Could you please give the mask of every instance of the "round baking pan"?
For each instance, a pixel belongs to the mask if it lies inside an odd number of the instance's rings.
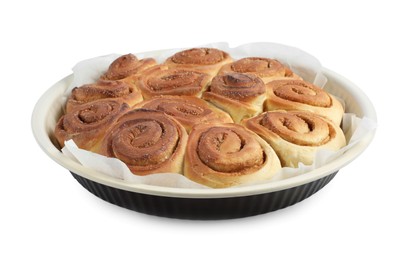
[[[221,219],[238,218],[256,215],[278,210],[297,203],[311,196],[321,189],[333,179],[340,169],[347,165],[364,151],[374,137],[374,131],[370,132],[341,156],[327,164],[308,173],[278,181],[248,186],[220,189],[201,189],[173,188],[131,183],[105,175],[92,169],[87,168],[62,154],[53,138],[54,125],[62,112],[61,97],[74,77],[70,75],[55,84],[43,94],[35,106],[32,116],[32,129],[37,142],[47,155],[70,172],[77,181],[85,188],[98,197],[113,204],[139,212],[154,215],[173,218],[194,219]],[[366,117],[376,122],[376,115],[373,105],[365,94],[354,84],[339,74],[324,68],[323,73],[328,79],[325,89],[329,92],[343,99],[346,104],[346,112],[354,113],[359,117]]]

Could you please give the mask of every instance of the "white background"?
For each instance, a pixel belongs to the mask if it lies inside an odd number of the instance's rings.
[[[125,259],[146,257],[156,259],[367,259],[406,259],[407,217],[406,209],[407,183],[404,152],[407,144],[405,137],[406,86],[406,8],[401,6],[401,1],[365,1],[366,5],[356,1],[264,1],[250,0],[240,4],[227,1],[120,1],[96,1],[90,4],[83,1],[38,1],[2,1],[0,5],[1,128],[0,233],[0,259]],[[73,65],[80,60],[111,53],[127,53],[179,47],[190,47],[223,40],[233,45],[260,41],[275,42],[297,47],[317,57],[323,65],[343,75],[358,85],[370,98],[377,110],[379,125],[374,141],[360,157],[340,171],[330,184],[310,198],[294,206],[272,213],[244,219],[208,222],[176,220],[150,216],[123,209],[100,200],[81,187],[66,170],[51,160],[39,147],[33,137],[30,124],[32,110],[39,97],[54,83],[70,73]]]

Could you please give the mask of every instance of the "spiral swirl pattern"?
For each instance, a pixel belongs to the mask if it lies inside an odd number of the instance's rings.
[[[192,65],[190,64],[197,65],[210,65],[215,64],[221,62],[229,56],[228,54],[220,50],[213,48],[193,48],[186,50],[182,51],[175,54],[169,58],[173,63],[185,65],[185,64]]]
[[[230,98],[237,100],[245,100],[249,98],[256,97],[261,94],[265,93],[265,87],[261,79],[253,75],[244,74],[238,73],[227,73],[227,74],[215,77],[212,81],[210,89],[211,92]]]
[[[269,178],[280,167],[280,163],[271,148],[260,138],[240,125],[234,124],[221,124],[216,126],[210,125],[198,125],[193,128],[188,141],[184,172],[186,176],[202,184],[212,187],[227,187],[240,184],[244,181]]]
[[[259,57],[247,57],[233,62],[225,65],[220,69],[219,74],[221,75],[227,73],[234,72],[239,73],[252,74],[257,76],[261,78],[263,82],[267,83],[273,80],[290,79],[300,79],[300,77],[292,72],[289,68],[285,66],[280,62],[278,60],[274,59]]]
[[[298,80],[292,81],[275,81],[268,84],[272,89],[272,90],[277,97],[295,102],[298,102],[314,106],[325,107],[330,107],[332,102],[330,97],[327,92],[316,86],[310,83],[304,81]]]
[[[145,99],[150,99],[153,97],[163,95],[177,95],[196,96],[200,97],[202,93],[208,86],[210,79],[209,75],[205,73],[191,69],[185,68],[170,68],[167,66],[157,66],[145,72],[138,82],[138,86],[142,92]]]
[[[312,164],[316,151],[319,149],[325,148],[333,150],[337,150],[347,144],[343,133],[341,129],[330,121],[316,114],[303,111],[280,111],[269,111],[250,119],[244,120],[243,123],[247,128],[258,134],[270,144],[279,156],[283,166],[297,167],[299,162],[306,164]]]
[[[66,140],[73,139],[80,148],[88,150],[94,150],[96,145],[101,139],[107,129],[122,115],[129,109],[128,105],[113,99],[104,99],[90,102],[76,107],[71,111],[62,116],[59,120],[57,124],[54,132],[60,146],[63,147]]]
[[[191,129],[195,124],[202,123],[232,123],[233,121],[229,115],[221,110],[211,105],[205,101],[201,99],[196,97],[182,96],[160,96],[152,99],[148,101],[143,102],[140,107],[162,111],[169,115],[173,117],[185,127],[189,133]]]
[[[257,168],[264,163],[263,153],[262,148],[255,138],[239,128],[234,129],[222,127],[212,127],[201,135],[197,148],[198,155],[200,160],[213,170],[229,173],[230,172],[243,172],[252,170]]]
[[[144,70],[156,64],[155,60],[151,58],[148,58],[140,60],[133,54],[127,54],[119,57],[111,63],[108,69],[101,77],[101,79],[106,80],[120,80],[126,78],[130,76],[139,74]]]
[[[344,111],[342,104],[333,96],[321,88],[303,80],[275,80],[277,81],[272,81],[266,84],[267,94],[267,98],[264,105],[266,111],[270,111],[282,109],[283,110],[300,110],[312,112],[322,116],[331,120],[337,125],[340,125]]]
[[[266,89],[264,83],[259,77],[250,74],[232,73],[228,73],[226,74],[217,76],[213,79],[208,91],[204,93],[202,97],[216,106],[228,112],[233,119],[235,123],[239,123],[244,118],[255,116],[263,111],[263,104],[266,97]]]
[[[123,81],[112,81],[100,80],[95,83],[87,84],[79,87],[75,87],[72,91],[68,99],[66,106],[67,112],[71,111],[77,106],[86,103],[101,99],[115,99],[120,102],[120,101],[126,103],[130,106],[132,106],[142,101],[143,99],[140,91],[133,85],[127,83]]]
[[[336,133],[331,125],[325,120],[310,113],[298,113],[274,112],[264,114],[264,115],[259,124],[264,127],[275,133],[288,142],[304,146],[319,146],[328,142],[336,136]]]
[[[173,55],[166,60],[164,64],[173,67],[181,67],[194,69],[208,74],[212,79],[218,73],[220,68],[224,65],[233,61],[229,54],[221,50],[213,48],[193,48],[178,52]]]
[[[184,128],[177,122],[163,112],[145,109],[136,109],[129,112],[122,116],[105,137],[102,143],[100,153],[109,157],[114,157],[124,162],[135,175],[144,175],[161,172],[176,172],[181,173],[182,160],[186,142],[187,135]]]

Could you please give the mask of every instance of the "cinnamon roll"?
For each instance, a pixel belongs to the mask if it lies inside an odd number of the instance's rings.
[[[229,113],[233,119],[235,123],[239,123],[242,119],[254,116],[262,112],[263,110],[263,103],[266,98],[266,92],[265,85],[259,77],[250,74],[232,73],[225,74],[214,77],[208,91],[203,94],[202,98],[210,102]]]
[[[281,167],[278,157],[271,147],[261,138],[249,130],[240,125],[232,123],[233,124],[209,124],[195,125],[192,130],[189,137],[186,152],[184,166],[184,174],[187,178],[204,185],[215,188],[224,188],[251,182],[270,179]]]
[[[282,166],[293,167],[298,167],[298,163],[302,163],[308,165],[312,164],[314,160],[316,152],[321,149],[338,150],[346,145],[346,140],[342,130],[335,124],[325,118],[310,112],[302,111],[287,111],[279,110],[273,111],[265,112],[253,118],[244,120],[242,124],[260,136],[269,143],[279,156]]]
[[[127,54],[119,57],[113,61],[110,65],[108,69],[101,77],[102,80],[122,80],[131,77],[137,76],[146,69],[153,66],[157,64],[155,60],[151,58],[147,58],[139,60],[135,55],[131,54]],[[131,79],[134,80],[134,78]]]
[[[144,99],[150,99],[153,97],[163,95],[180,95],[201,97],[203,91],[205,91],[210,81],[209,75],[200,71],[189,68],[177,67],[171,67],[164,65],[157,65],[145,71],[138,81],[137,85],[141,91]]]
[[[172,67],[175,66],[180,66],[192,68],[203,71],[203,72],[207,73],[213,77],[217,74],[220,68],[224,65],[233,61],[229,54],[221,50],[213,48],[193,48],[178,52],[173,55],[166,60],[165,64]]]
[[[333,121],[336,125],[340,125],[344,113],[344,109],[339,101],[332,95],[320,88],[308,82],[300,80],[275,80],[277,81],[272,81],[266,84],[267,94],[267,98],[264,104],[264,108],[266,111],[279,110],[279,109],[286,110],[300,110],[309,111],[325,117]]]
[[[188,132],[190,132],[192,127],[196,124],[203,123],[234,123],[230,115],[205,101],[197,97],[183,96],[160,96],[147,101],[144,101],[136,106],[139,107],[162,111],[174,118],[183,125]]]
[[[106,134],[101,144],[101,148],[97,152],[103,155],[116,158],[124,162],[133,174],[138,175],[144,175],[167,172],[176,173],[182,173],[182,167],[186,144],[188,137],[185,129],[175,120],[161,111],[150,110],[146,109],[136,109],[128,112],[120,118]]]
[[[143,99],[142,95],[139,89],[135,86],[122,81],[112,81],[100,80],[95,83],[90,84],[86,84],[79,87],[75,87],[68,98],[66,105],[66,111],[69,112],[75,109],[75,107],[79,106],[86,103],[101,99],[115,99],[120,102],[127,103],[130,107],[142,101]]]
[[[108,128],[122,115],[129,110],[129,106],[126,104],[113,99],[102,99],[76,106],[70,111],[61,117],[58,121],[54,131],[56,138],[61,148],[66,140],[72,139],[78,147],[86,150],[93,151],[98,149],[100,142]]]
[[[246,73],[253,74],[261,78],[265,84],[273,80],[280,79],[300,79],[300,77],[292,72],[289,68],[285,66],[280,62],[278,60],[274,59],[259,57],[247,57],[233,62],[225,65],[220,69],[219,74],[222,75],[229,72]]]

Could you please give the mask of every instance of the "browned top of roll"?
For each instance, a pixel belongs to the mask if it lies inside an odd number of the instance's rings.
[[[128,105],[113,99],[104,99],[90,102],[76,107],[71,111],[61,117],[55,129],[55,135],[62,148],[65,140],[74,139],[75,143],[81,148],[86,149],[91,149],[95,143],[94,139],[101,138],[105,130],[117,120],[123,113],[129,109]]]
[[[191,133],[187,148],[188,152],[197,153],[192,158],[200,161],[203,167],[202,172],[204,174],[206,170],[205,168],[209,168],[214,171],[234,175],[248,174],[259,169],[264,162],[263,150],[261,146],[251,133],[241,126],[236,124],[224,124],[220,126],[205,126],[194,128]]]
[[[269,82],[266,86],[270,92],[271,91],[278,97],[283,99],[319,107],[330,107],[332,103],[331,98],[327,92],[320,88],[308,82],[301,80],[278,80]]]
[[[277,135],[288,142],[303,146],[321,146],[328,142],[336,136],[336,131],[330,122],[315,114],[303,111],[270,111],[262,114],[251,119],[246,120],[245,124],[248,128],[261,135],[267,135],[267,133],[262,130],[266,130]]]
[[[248,58],[243,58],[234,62],[230,64],[230,70],[235,72],[242,73],[253,73],[261,77],[268,77],[272,76],[275,77],[279,77],[292,76],[293,72],[277,60],[268,58],[256,57],[246,57]]]
[[[114,99],[120,99],[122,102],[129,103],[133,100],[140,102],[142,99],[138,89],[134,86],[122,81],[118,81],[100,80],[95,83],[87,84],[79,87],[75,87],[72,91],[68,99],[66,106],[67,112],[71,111],[75,107],[79,105],[101,99],[113,98]]]
[[[119,57],[111,63],[108,69],[101,77],[101,79],[110,80],[119,80],[139,73],[147,68],[152,66],[156,64],[155,60],[151,58],[148,58],[140,60],[133,54],[127,54]]]
[[[154,173],[165,164],[171,164],[175,154],[179,153],[179,146],[181,142],[181,138],[186,138],[186,133],[182,126],[169,116],[160,111],[144,109],[136,109],[130,111],[123,115],[105,137],[101,146],[100,153],[109,157],[115,157],[126,163],[129,168],[134,174],[143,175]]]
[[[209,104],[205,101],[201,99],[196,97],[186,96],[160,96],[144,102],[140,106],[144,108],[162,111],[169,115],[173,117],[178,121],[189,131],[194,124],[201,123],[205,123],[209,122],[214,123],[231,123],[233,122],[231,118],[228,114],[217,108]]]
[[[251,98],[256,97],[266,92],[265,86],[262,80],[258,77],[254,75],[237,73],[227,73],[227,74],[216,76],[212,81],[210,88],[210,92],[212,92],[229,98],[237,100],[244,101]]]
[[[138,85],[145,98],[150,98],[154,96],[165,95],[186,95],[191,96],[198,95],[208,84],[210,79],[208,74],[190,68],[174,67],[170,67],[163,65],[159,66],[156,66],[145,71],[139,80]]]
[[[97,82],[90,84],[86,84],[79,87],[75,87],[72,91],[69,99],[82,103],[86,103],[100,99],[111,98],[115,98],[122,97],[126,95],[130,94],[131,90],[130,89],[130,85],[124,82],[120,81],[109,81],[101,80]]]
[[[227,53],[218,49],[212,48],[193,48],[186,50],[182,51],[175,54],[169,58],[173,63],[179,64],[190,65],[194,64],[195,65],[210,65],[218,63],[229,57]]]

